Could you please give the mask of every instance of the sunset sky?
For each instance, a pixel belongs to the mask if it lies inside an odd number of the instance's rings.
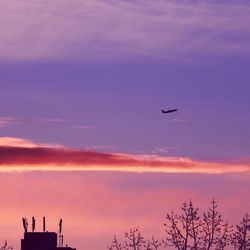
[[[115,234],[120,237],[125,230],[138,225],[145,236],[164,237],[164,222],[166,214],[172,209],[177,212],[184,201],[190,199],[204,212],[214,197],[223,215],[233,223],[238,223],[244,214],[250,211],[249,191],[250,184],[250,1],[139,0],[9,0],[0,2],[0,184],[1,199],[0,228],[1,242],[7,239],[16,249],[20,249],[20,239],[23,233],[21,218],[36,216],[39,231],[43,216],[47,216],[48,230],[58,230],[59,219],[64,218],[63,229],[67,243],[79,250],[90,249],[95,250],[106,249]],[[176,113],[162,114],[161,108],[179,109]]]

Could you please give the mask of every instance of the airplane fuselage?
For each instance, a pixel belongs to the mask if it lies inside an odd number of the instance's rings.
[[[160,110],[163,112],[161,113],[170,113],[178,111],[176,110],[178,109],[166,110],[162,110],[164,109]]]

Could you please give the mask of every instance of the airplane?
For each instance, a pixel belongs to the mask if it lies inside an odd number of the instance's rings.
[[[178,109],[171,109],[165,110],[161,109],[162,113],[170,113],[178,111],[176,110]]]

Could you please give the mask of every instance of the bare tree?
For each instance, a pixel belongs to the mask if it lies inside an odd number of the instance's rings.
[[[0,250],[13,250],[13,246],[8,245],[7,240],[5,240],[5,242],[3,246],[1,248],[0,246]]]
[[[134,229],[130,229],[130,231],[129,232],[125,232],[124,236],[125,236],[124,248],[128,250],[138,250],[142,249],[145,245],[146,240],[145,242],[144,238],[140,232],[138,228],[138,227]]]
[[[245,250],[250,249],[250,218],[249,214],[245,214],[239,225],[236,226],[236,231],[233,235],[232,242],[233,247],[234,245],[234,249],[241,250]]]
[[[151,240],[148,240],[146,245],[144,245],[145,250],[158,250],[162,244],[162,241],[158,240],[155,239],[153,235]]]
[[[108,246],[108,249],[111,250],[121,250],[122,248],[121,242],[120,244],[116,237],[116,235],[115,235],[113,240],[110,246]]]
[[[204,213],[203,218],[203,225],[202,229],[203,235],[203,248],[207,250],[212,249],[213,246],[216,249],[223,249],[230,244],[231,238],[232,226],[229,226],[229,223],[223,221],[221,213],[220,214],[217,210],[218,206],[214,200],[214,198],[211,203],[211,207],[209,209],[207,213]]]
[[[129,230],[130,231],[124,233],[124,238],[122,242],[118,241],[116,236],[114,236],[114,238],[110,246],[108,246],[108,249],[111,250],[159,250],[157,249],[161,246],[162,242],[154,238],[154,236],[152,236],[151,240],[146,240],[139,230],[138,226],[137,228],[133,228]]]
[[[173,211],[169,214],[167,214],[166,218],[167,222],[164,224],[167,235],[164,241],[165,246],[173,246],[179,250],[194,249],[198,249],[200,244],[201,236],[200,228],[202,223],[198,215],[198,208],[194,208],[192,201],[184,202],[181,208],[183,214],[179,215],[174,214]]]
[[[152,236],[152,238],[150,242],[151,249],[156,250],[157,250],[161,247],[162,243],[163,242],[157,239],[156,240],[154,236]]]
[[[166,216],[167,221],[164,225],[166,230],[167,236],[165,240],[164,239],[165,246],[172,246],[179,250],[185,250],[189,249],[194,250],[209,250],[213,248],[217,250],[221,250],[230,244],[231,240],[231,236],[232,228],[228,223],[223,221],[221,214],[217,210],[217,206],[216,202],[212,199],[211,206],[206,214],[205,212],[201,220],[198,214],[199,209],[194,207],[190,199],[189,203],[185,202],[182,207],[182,215],[177,215],[172,212]]]
[[[166,235],[165,239],[161,241],[157,240],[153,237],[149,240],[147,240],[143,237],[138,228],[132,229],[128,232],[125,232],[123,242],[119,242],[115,236],[110,247],[107,248],[110,250],[159,250],[161,246],[174,248],[180,250],[222,250],[233,245],[235,250],[250,250],[250,215],[246,213],[239,225],[237,225],[235,230],[233,233],[233,226],[229,225],[228,221],[224,221],[221,214],[218,210],[218,206],[214,200],[212,200],[207,212],[203,213],[200,217],[199,212],[199,208],[195,207],[190,199],[188,202],[184,202],[181,208],[181,213],[177,214],[172,211],[166,215],[166,223],[164,224]]]

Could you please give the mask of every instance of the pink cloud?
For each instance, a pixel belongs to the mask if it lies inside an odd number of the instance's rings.
[[[189,158],[181,157],[163,157],[156,155],[137,155],[118,153],[109,153],[97,152],[80,149],[73,149],[44,144],[37,144],[18,138],[2,138],[0,141],[0,160],[0,171],[11,171],[15,170],[24,171],[40,170],[65,171],[111,171],[134,172],[176,173],[213,173],[242,172],[246,172],[250,170],[249,164],[237,164],[197,161]],[[4,144],[6,141],[6,147]]]

